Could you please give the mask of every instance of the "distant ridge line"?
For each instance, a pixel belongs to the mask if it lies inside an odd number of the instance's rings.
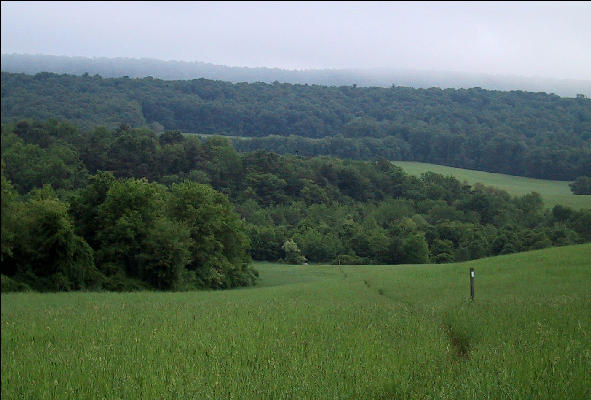
[[[117,58],[18,54],[1,54],[1,71],[6,72],[33,74],[44,72],[79,75],[87,73],[91,75],[99,75],[106,78],[127,76],[137,78],[152,77],[165,80],[187,80],[201,78],[234,82],[276,82],[298,84],[314,84],[326,86],[344,86],[379,87],[404,86],[416,88],[468,88],[479,87],[489,90],[511,91],[516,90],[552,93],[564,97],[575,97],[580,94],[591,97],[591,80],[560,79],[443,71],[426,71],[403,69],[375,68],[369,69],[311,69],[293,70],[265,67],[243,67],[219,65],[197,61],[160,60],[151,58]]]

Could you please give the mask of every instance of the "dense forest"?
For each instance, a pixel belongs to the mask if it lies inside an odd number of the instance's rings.
[[[418,89],[394,86],[389,88],[345,86],[337,87],[273,83],[233,83],[200,79],[185,81],[166,81],[149,77],[141,79],[62,75],[47,73],[28,75],[2,72],[2,122],[15,122],[26,117],[43,121],[53,118],[69,120],[88,130],[100,125],[115,128],[124,123],[134,128],[149,127],[159,133],[166,130],[231,136],[236,149],[242,151],[267,150],[282,154],[309,156],[325,155],[365,160],[381,157],[392,160],[412,160],[494,172],[548,179],[574,180],[591,172],[591,100],[582,95],[572,98],[562,98],[556,95],[518,91],[504,92],[479,89]]]
[[[147,288],[173,290],[246,286],[255,282],[257,274],[249,264],[251,259],[292,263],[377,264],[421,263],[444,263],[541,248],[591,241],[591,210],[574,210],[560,205],[546,210],[538,193],[513,198],[502,190],[463,183],[452,177],[429,173],[414,178],[382,157],[369,161],[283,155],[267,151],[237,152],[226,137],[202,138],[171,130],[159,134],[150,129],[121,125],[115,129],[104,127],[82,130],[70,123],[51,119],[44,121],[24,121],[2,124],[2,290],[66,290],[89,289],[128,290]]]

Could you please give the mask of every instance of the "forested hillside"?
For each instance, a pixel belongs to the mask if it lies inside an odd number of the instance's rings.
[[[583,96],[564,98],[554,95],[518,91],[504,92],[479,89],[414,89],[405,87],[365,88],[351,86],[333,87],[272,83],[233,83],[200,79],[188,81],[167,81],[150,78],[138,79],[122,78],[104,79],[99,76],[77,76],[42,73],[33,76],[2,72],[2,122],[16,121],[23,118],[45,119],[54,118],[70,120],[87,130],[101,124],[113,128],[124,122],[134,128],[148,126],[157,131],[174,130],[204,134],[217,134],[250,138],[235,140],[236,149],[247,151],[261,149],[307,156],[328,155],[356,159],[372,159],[382,157],[393,160],[421,161],[472,169],[550,179],[571,180],[591,172],[591,101]]]
[[[158,289],[225,288],[253,284],[257,274],[248,265],[250,259],[294,263],[313,262],[355,264],[444,263],[541,248],[591,241],[591,210],[574,210],[560,205],[546,210],[538,193],[514,197],[499,189],[464,184],[453,178],[429,172],[415,178],[385,159],[360,161],[323,157],[283,156],[265,151],[239,153],[226,138],[212,137],[205,139],[171,130],[160,134],[148,129],[134,129],[124,125],[116,129],[100,128],[82,131],[72,124],[51,119],[46,122],[24,121],[2,125],[2,261],[3,289],[69,290],[100,287],[115,290],[150,288]]]
[[[434,71],[390,68],[322,69],[289,70],[285,69],[260,67],[243,67],[220,65],[202,62],[168,61],[149,58],[135,58],[75,57],[48,55],[2,54],[2,72],[34,74],[42,72],[79,75],[89,74],[93,75],[97,74],[105,78],[116,78],[126,76],[133,78],[143,78],[148,76],[168,80],[180,80],[201,78],[234,82],[262,82],[271,83],[275,81],[296,84],[312,84],[328,86],[364,86],[389,87],[393,85],[420,88],[440,87],[445,88],[461,88],[480,87],[493,90],[520,90],[552,93],[566,97],[574,97],[578,94],[591,95],[591,80],[545,78],[444,71]]]

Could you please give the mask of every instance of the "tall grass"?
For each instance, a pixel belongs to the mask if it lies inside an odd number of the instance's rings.
[[[4,399],[130,398],[263,399],[582,399],[591,397],[591,245],[579,245],[479,260],[460,264],[416,266],[293,266],[260,264],[261,281],[258,287],[228,291],[172,293],[122,293],[2,294],[2,395]],[[468,267],[476,268],[476,301],[469,300]]]

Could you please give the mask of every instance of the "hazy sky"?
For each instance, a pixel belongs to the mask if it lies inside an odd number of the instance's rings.
[[[167,60],[199,61],[236,66],[262,66],[292,69],[393,67],[426,70],[474,72],[591,80],[591,2],[303,2],[21,2],[3,2],[1,6],[1,52],[8,53],[109,57],[146,57]]]

